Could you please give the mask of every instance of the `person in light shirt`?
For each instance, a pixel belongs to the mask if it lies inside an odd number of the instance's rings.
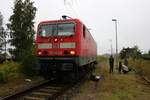
[[[128,66],[124,65],[122,65],[122,72],[125,74],[129,72],[129,70]]]

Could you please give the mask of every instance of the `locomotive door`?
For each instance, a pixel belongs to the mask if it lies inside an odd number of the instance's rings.
[[[58,38],[54,38],[52,43],[53,53],[54,56],[58,56],[59,54],[59,39]]]
[[[57,24],[53,24],[52,29],[52,36],[51,40],[52,46],[52,52],[51,52],[53,56],[58,56],[59,54],[59,44],[58,31],[58,25]]]

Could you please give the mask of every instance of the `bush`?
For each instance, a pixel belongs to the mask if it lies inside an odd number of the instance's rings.
[[[28,53],[28,54],[23,57],[25,58],[21,61],[21,65],[19,69],[21,73],[25,74],[27,76],[33,76],[38,74],[36,68],[35,70],[35,66],[37,68],[38,67],[37,58],[35,57],[36,56],[30,53]]]
[[[12,61],[7,62],[9,61],[5,61],[1,67],[0,68],[0,82],[6,82],[8,77],[11,76],[12,77],[16,77],[18,74],[18,65],[20,65]]]
[[[108,59],[108,57],[102,56],[97,56],[97,60],[101,62],[103,61],[107,61]]]
[[[149,65],[150,67],[150,61],[145,60],[141,59],[136,60],[138,59],[134,60],[130,59],[129,61],[129,65],[134,68],[135,68],[135,69],[137,73],[137,74],[148,77],[150,80],[150,70]]]
[[[5,83],[7,79],[6,74],[4,71],[0,71],[0,83]]]
[[[19,77],[23,75],[28,76],[33,76],[38,74],[36,70],[34,69],[37,68],[38,68],[37,60],[35,56],[30,54],[27,55],[23,57],[25,58],[20,62],[19,63],[11,61],[5,61],[0,67],[0,83],[4,83],[8,81],[7,80],[9,77],[14,78]]]

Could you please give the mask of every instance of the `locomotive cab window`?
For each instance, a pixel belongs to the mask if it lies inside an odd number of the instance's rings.
[[[73,23],[61,23],[63,24],[58,24],[58,35],[61,36],[70,36],[74,35],[75,31],[75,24]]]
[[[58,24],[48,24],[42,25],[40,26],[38,32],[39,30],[38,34],[39,32],[39,35],[44,37],[51,36],[71,36],[75,34],[75,24],[73,23],[60,23]]]
[[[53,34],[57,34],[57,28],[55,24],[47,24],[49,25],[44,25],[40,26],[39,31],[39,35],[44,37],[48,36],[52,36]]]

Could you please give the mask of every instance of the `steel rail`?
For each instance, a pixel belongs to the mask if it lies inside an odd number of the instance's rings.
[[[16,92],[10,95],[3,97],[0,98],[0,100],[14,100],[12,99],[18,97],[18,96],[23,94],[29,91],[31,91],[31,90],[40,86],[42,86],[50,82],[48,81],[50,80],[45,80],[43,81],[42,81],[37,84],[33,86],[31,86],[27,88]]]

